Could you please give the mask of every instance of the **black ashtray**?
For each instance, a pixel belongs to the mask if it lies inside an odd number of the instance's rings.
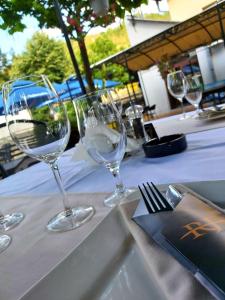
[[[187,143],[186,138],[184,134],[174,134],[172,135],[164,136],[159,139],[152,139],[152,140],[148,142],[143,144],[143,147],[146,157],[150,157],[153,158],[166,156],[182,152],[183,151],[187,148]]]

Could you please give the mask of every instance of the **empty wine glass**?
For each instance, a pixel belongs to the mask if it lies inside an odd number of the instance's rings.
[[[194,106],[196,110],[194,116],[193,114],[193,118],[198,118],[200,111],[201,113],[200,104],[202,97],[202,93],[203,89],[201,81],[199,77],[199,76],[195,75],[197,76],[188,77],[185,79],[186,89],[186,93],[185,97],[189,103],[193,105]]]
[[[15,227],[24,219],[24,214],[21,212],[15,212],[5,215],[0,211],[0,230],[2,231],[6,231]]]
[[[3,96],[5,107],[6,121],[11,137],[18,147],[25,153],[30,156],[46,163],[50,166],[52,170],[63,200],[64,210],[52,218],[47,225],[48,230],[53,231],[65,231],[73,229],[81,225],[92,217],[95,209],[91,206],[86,206],[71,208],[62,183],[57,163],[58,159],[65,149],[69,139],[70,133],[70,123],[64,105],[58,96],[53,86],[46,76],[42,75],[40,76],[30,76],[14,81],[9,81],[3,85]]]
[[[74,104],[77,117],[77,121],[80,134],[81,141],[89,154],[96,162],[105,166],[111,173],[115,179],[116,184],[116,188],[114,193],[104,200],[104,204],[107,206],[112,207],[123,202],[129,201],[126,197],[134,191],[125,188],[120,177],[120,164],[125,153],[126,143],[126,136],[125,127],[122,121],[122,119],[113,100],[112,94],[110,90],[106,89],[82,96],[74,100]]]
[[[11,242],[11,237],[8,235],[3,234],[5,235],[0,235],[0,253],[4,251],[9,246]]]
[[[181,102],[182,114],[180,120],[183,120],[187,118],[185,113],[183,101],[185,94],[186,94],[185,77],[182,71],[177,71],[175,72],[169,73],[167,76],[167,83],[168,89],[171,95]]]

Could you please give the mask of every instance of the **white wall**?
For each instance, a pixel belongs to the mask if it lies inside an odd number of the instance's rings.
[[[171,109],[170,108],[168,97],[166,90],[165,82],[162,79],[157,66],[153,66],[148,70],[143,71],[139,71],[138,73],[143,94],[147,105],[151,106],[152,105],[156,104],[156,113],[158,114],[167,112]]]
[[[214,45],[209,48],[208,46],[197,48],[196,51],[201,72],[204,84],[212,83],[213,82],[223,80],[225,79],[225,50],[223,42]]]
[[[200,68],[204,84],[206,84],[214,82],[216,80],[213,65],[211,55],[209,48],[206,46],[202,47],[200,47],[196,49],[196,52]]]
[[[211,46],[212,62],[214,68],[215,76],[217,81],[225,79],[225,50],[223,42],[212,47]]]
[[[170,111],[169,101],[164,81],[161,77],[156,65],[148,70],[138,72],[145,101],[146,105],[151,105],[156,104],[156,113],[161,113]],[[155,21],[136,19],[134,27],[130,18],[126,19],[126,26],[130,42],[132,46],[145,40],[177,24],[176,22],[159,21]]]
[[[127,18],[126,21],[126,26],[128,34],[129,39],[131,44],[131,46],[133,46],[167,29],[177,24],[176,22],[158,21],[154,21],[139,19],[135,19],[135,25],[133,26],[131,18]]]

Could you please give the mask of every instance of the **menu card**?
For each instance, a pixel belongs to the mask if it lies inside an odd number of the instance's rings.
[[[213,295],[219,299],[225,299],[225,214],[194,196],[188,193],[177,206],[173,212],[163,212],[156,214],[147,214],[141,215],[136,213],[133,218],[135,222],[141,226],[153,239],[165,249],[194,274],[194,275]]]

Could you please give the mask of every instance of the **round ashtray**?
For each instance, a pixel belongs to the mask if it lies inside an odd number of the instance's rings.
[[[183,151],[187,148],[187,143],[186,138],[184,134],[174,134],[172,135],[164,136],[159,139],[154,139],[148,142],[143,144],[143,147],[146,157],[150,157],[153,158],[166,156],[182,152]]]

